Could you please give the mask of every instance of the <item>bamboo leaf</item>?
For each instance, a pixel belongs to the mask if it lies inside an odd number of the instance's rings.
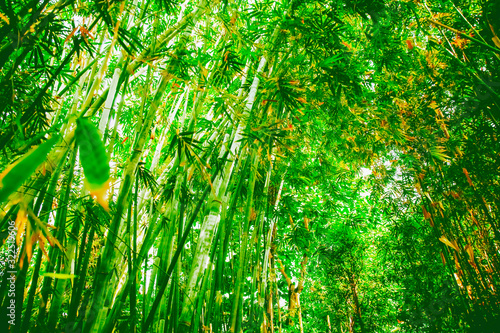
[[[19,160],[10,165],[0,176],[0,202],[4,202],[11,194],[21,187],[21,186],[35,171],[46,158],[52,148],[58,140],[60,136],[56,135],[28,153]]]
[[[446,245],[454,249],[458,252],[459,250],[459,248],[456,242],[457,241],[450,241],[444,236],[442,236],[438,239]]]
[[[72,279],[76,277],[76,275],[72,274],[66,274],[58,273],[46,272],[41,275],[44,277],[46,277],[58,279]]]
[[[105,148],[100,138],[97,128],[92,124],[88,118],[79,118],[77,121],[77,127],[75,133],[76,141],[78,145],[80,154],[80,159],[86,179],[91,186],[101,187],[104,183],[108,181],[110,170]]]
[[[101,140],[100,136],[96,127],[92,124],[88,118],[80,118],[76,120],[77,126],[75,133],[76,141],[79,148],[80,157],[80,161],[82,165],[86,179],[85,184],[91,193],[102,207],[108,210],[108,205],[105,197],[109,186],[110,178],[110,169],[106,152],[104,145]]]

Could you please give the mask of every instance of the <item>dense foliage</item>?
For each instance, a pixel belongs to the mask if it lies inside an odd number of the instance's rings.
[[[500,4],[496,1],[424,1],[212,0],[18,0],[0,2],[0,276],[0,327],[13,332],[391,332],[496,332],[500,326],[500,189],[500,143],[497,137],[500,119]]]

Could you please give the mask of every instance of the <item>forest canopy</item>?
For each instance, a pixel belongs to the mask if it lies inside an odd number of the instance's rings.
[[[7,0],[0,3],[0,328],[12,332],[258,332],[262,333],[311,332],[498,332],[500,325],[500,141],[500,5],[499,1],[320,0]]]

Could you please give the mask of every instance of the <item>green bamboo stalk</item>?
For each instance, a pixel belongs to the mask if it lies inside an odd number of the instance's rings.
[[[242,175],[246,173],[251,159],[239,160],[235,172],[237,175],[242,163],[245,163],[238,178],[238,183],[234,192],[234,194],[229,193],[226,197],[230,197],[231,201],[228,208],[223,207],[221,218],[221,248],[219,251],[216,266],[216,272],[210,302],[208,306],[209,312],[207,316],[209,321],[210,316],[210,312],[213,307],[214,301],[216,309],[213,311],[216,316],[220,317],[220,310],[221,304],[216,300],[217,294],[221,295],[223,292],[223,273],[225,268],[227,253],[228,255],[229,243],[233,219],[238,201],[241,196],[241,190],[246,179]],[[218,327],[221,326],[216,322],[213,329],[216,331],[223,328]]]
[[[267,237],[266,235],[265,249],[263,263],[264,263],[262,273],[262,279],[261,295],[264,295],[267,285],[268,276],[267,272],[269,259],[269,256],[271,252],[272,236],[276,222],[277,222],[277,218],[271,219],[271,223],[269,227]],[[282,176],[279,189],[277,194],[275,203],[273,209],[273,214],[277,209],[280,201],[281,193],[283,188],[286,172]]]
[[[32,240],[26,239],[23,243],[17,263],[17,273],[15,281],[15,290],[18,291],[15,295],[16,307],[16,313],[22,313],[22,309],[25,297],[24,289],[25,291],[26,277],[31,260],[25,252],[27,243]],[[55,188],[54,182],[55,174],[52,178],[50,184],[44,184],[46,179],[50,177],[49,175],[43,178],[39,178],[39,186],[42,186],[40,193],[33,208],[33,212],[38,215],[41,213],[41,208],[45,210],[50,210]],[[15,319],[15,325],[11,331],[20,332],[23,328],[20,316]],[[28,216],[29,222],[27,223],[35,224],[31,215]],[[1,305],[6,307],[6,304]],[[18,292],[22,290],[24,292]]]
[[[225,192],[228,186],[234,166],[234,161],[226,163],[224,175],[216,179],[214,183],[214,191],[209,200],[209,213],[205,218],[201,226],[200,237],[197,246],[188,280],[188,285],[186,301],[183,306],[180,325],[185,329],[190,326],[194,308],[193,302],[196,298],[208,260],[208,254],[212,245],[212,241],[220,220],[221,203],[220,198]],[[262,57],[248,97],[245,109],[245,115],[249,114],[252,108],[260,81],[258,76],[263,69],[266,62],[265,58]],[[244,124],[240,124],[237,129],[230,149],[232,157],[235,157],[240,148],[243,128]],[[224,146],[221,152],[222,154],[226,148]]]
[[[134,196],[134,210],[133,229],[132,258],[131,258],[134,265],[137,265],[137,241],[138,219],[138,201],[139,181],[136,177],[136,184]],[[131,289],[130,299],[131,307],[131,321],[133,321],[133,324],[130,330],[135,333],[136,331],[136,326],[137,310],[136,306],[137,286],[137,273],[140,267],[134,267],[136,273],[130,277],[133,279]]]
[[[144,278],[142,282],[143,290],[143,297],[142,310],[142,314],[145,314],[146,312],[148,301],[145,296],[146,296],[147,286],[148,279],[147,278],[147,272],[151,270],[148,267],[148,257],[144,258],[144,267],[143,274]],[[142,315],[141,318],[141,328],[144,321],[144,315]]]
[[[127,244],[129,245],[126,250],[127,254],[127,261],[128,279],[133,281],[134,277],[133,275],[132,258],[132,235],[131,228],[132,212],[133,200],[130,200],[128,207],[128,211],[126,221],[126,228]],[[132,308],[135,308],[135,303],[132,303],[132,294],[133,288],[130,288],[130,294],[129,292],[130,302],[129,306],[130,314],[128,321],[129,330],[134,331],[134,327],[135,323],[133,322],[133,318],[132,314],[133,310]],[[137,187],[138,182],[138,178],[136,174],[136,179],[135,183]]]
[[[179,169],[176,180],[172,197],[169,205],[168,203],[164,216],[170,220],[169,224],[163,231],[159,247],[160,250],[158,256],[160,260],[159,265],[159,269],[155,270],[157,279],[157,284],[161,285],[166,278],[166,272],[173,256],[173,250],[175,238],[175,233],[177,226],[176,222],[177,220],[181,221],[183,217],[183,209],[181,204],[180,215],[179,212],[180,190],[182,186],[185,186],[186,177],[186,173],[182,171],[184,167],[180,167],[181,162],[175,162],[176,166],[173,170]],[[164,323],[169,315],[169,309],[172,299],[173,284],[170,290],[168,297],[163,297],[160,308],[160,310],[156,318],[155,323],[161,321],[160,325],[163,328],[155,328],[156,331],[160,330],[163,331],[168,329],[168,325]],[[177,161],[185,161],[186,159],[184,151],[181,157],[177,156]],[[180,223],[178,228],[182,228],[182,223]]]
[[[204,304],[206,300],[206,292],[209,286],[214,269],[213,271],[213,267],[212,269],[215,252],[214,250],[208,267],[209,272],[204,275],[204,279],[201,286],[200,293],[197,303],[197,308],[194,314],[193,327],[192,332],[199,332],[199,328],[200,322],[203,318],[203,312]],[[216,240],[213,241],[216,242]],[[214,249],[215,250],[215,246]]]
[[[20,332],[24,333],[29,331],[30,327],[31,312],[32,312],[35,294],[38,286],[38,282],[43,253],[41,250],[38,250],[35,265],[31,279],[31,283],[30,288],[28,294],[28,300],[24,314],[24,318]]]
[[[108,304],[103,303],[106,289],[111,289],[108,285],[114,267],[116,263],[116,254],[114,249],[116,241],[116,236],[122,222],[122,216],[125,206],[127,205],[130,189],[132,185],[132,178],[138,164],[154,118],[157,110],[161,102],[161,99],[171,78],[165,73],[159,86],[144,122],[144,126],[141,130],[135,143],[133,151],[127,162],[127,166],[123,173],[122,182],[116,205],[116,212],[111,222],[105,247],[102,256],[104,258],[99,269],[103,277],[98,279],[93,300],[93,308],[99,308],[103,312],[107,311]],[[95,321],[85,322],[84,333],[89,333],[91,328],[95,323]]]
[[[15,279],[15,291],[24,291],[22,292],[16,292],[15,297],[14,295],[16,313],[22,313],[22,309],[24,302],[24,293],[25,288],[27,271],[30,263],[28,260],[25,260],[27,256],[25,253],[26,246],[26,242],[23,242],[21,248],[19,257],[16,264],[16,269],[17,273]],[[13,331],[15,332],[19,332],[21,327],[21,318],[16,316],[14,323],[15,323]],[[7,307],[6,301],[7,303],[8,298],[4,298],[4,304],[2,304],[2,309]],[[22,268],[20,263],[23,259],[24,261]],[[27,217],[30,219],[32,217]],[[27,222],[30,223],[31,221]]]
[[[180,281],[180,276],[182,269],[182,264],[181,266],[183,252],[180,250],[178,259],[174,269],[172,282],[171,285],[171,289],[173,289],[173,293],[172,306],[169,312],[169,325],[165,327],[168,330],[164,333],[175,333],[179,320],[181,306],[180,297],[180,289],[179,285]],[[181,204],[180,218],[178,219],[177,236],[177,240],[182,240],[182,236],[185,228],[184,221],[186,201],[184,200],[180,202]],[[172,242],[172,250],[174,245]],[[172,263],[173,257],[170,260]]]
[[[173,320],[172,315],[176,316],[175,315],[175,313],[172,313],[173,303],[175,295],[175,290],[174,279],[172,279],[169,290],[167,303],[166,304],[165,315],[166,313],[166,320],[163,325],[163,329],[161,331],[165,333],[170,331],[170,324]],[[155,330],[158,331],[160,330]]]
[[[55,286],[49,314],[48,321],[48,327],[57,327],[57,323],[59,318],[59,311],[64,299],[63,298],[67,279],[57,279]],[[67,243],[67,250],[66,252],[67,260],[64,265],[64,269],[58,273],[69,275],[71,269],[72,263],[74,259],[75,249],[78,243],[78,237],[80,225],[79,224],[80,219],[76,219],[73,225],[70,236]],[[73,181],[74,173],[74,169],[76,158],[76,149],[74,149],[70,158],[70,165],[68,175],[67,173],[66,186],[64,196],[64,201],[69,203],[70,190]],[[60,212],[60,218],[62,221],[66,221],[67,211],[67,203]],[[60,224],[63,230],[64,224]]]
[[[170,261],[169,259],[172,255],[172,248],[171,244],[173,244],[175,231],[175,225],[174,221],[170,220],[169,227],[164,229],[163,236],[159,248],[163,251],[159,253],[160,257],[160,263],[159,268],[160,268],[157,272],[157,283],[161,285],[166,278],[165,275]],[[162,300],[159,313],[156,315],[157,323],[160,319],[165,325],[165,321],[167,316],[167,308],[168,300],[165,295]],[[160,331],[157,328],[156,331]],[[160,330],[163,331],[163,329]]]
[[[101,261],[101,265],[100,270],[104,275],[102,279],[98,279],[93,302],[93,308],[100,308],[103,315],[107,310],[109,304],[104,304],[104,299],[109,298],[104,296],[104,291],[106,288],[111,290],[108,285],[111,278],[112,269],[116,258],[113,248],[116,241],[116,236],[121,224],[121,216],[125,205],[128,199],[128,190],[131,186],[131,176],[134,172],[137,166],[152,124],[152,121],[161,102],[161,99],[171,78],[170,72],[175,62],[171,62],[169,66],[162,74],[162,78],[148,113],[145,119],[144,125],[137,138],[133,152],[128,161],[126,170],[124,171],[123,178],[116,207],[117,211],[112,221],[103,255],[106,260]],[[84,331],[86,333],[90,332],[90,327],[94,326],[95,321],[86,323]],[[187,39],[182,39],[177,49],[180,50],[186,45]]]
[[[157,254],[153,262],[150,280],[149,283],[146,295],[145,300],[143,319],[143,323],[144,325],[145,315],[149,309],[149,301],[152,297],[155,287],[158,283],[157,282],[158,270],[159,266],[160,256]],[[161,221],[159,223],[163,224],[167,223],[165,221],[165,217],[163,217]]]
[[[170,132],[170,127],[175,118],[180,107],[181,102],[184,100],[184,96],[187,96],[187,88],[180,96],[176,96],[172,104],[172,107],[167,118],[167,122],[166,127],[162,132],[157,146],[154,153],[150,169],[155,170],[159,161],[160,157],[161,150],[167,137],[169,130]]]
[[[90,256],[92,251],[92,244],[94,239],[95,231],[94,227],[90,226],[86,223],[85,227],[90,228],[90,232],[87,238],[86,232],[83,233],[81,240],[81,246],[79,262],[77,266],[75,287],[72,294],[70,306],[68,314],[68,318],[76,318],[82,295],[85,283],[86,274],[88,270],[88,265],[90,260]],[[68,323],[71,325],[67,325],[66,324],[67,328],[73,327],[75,323]],[[87,246],[85,248],[85,241],[87,242]]]
[[[103,113],[100,120],[99,125],[99,130],[102,136],[104,134],[108,126],[109,122],[110,112],[119,91],[118,87],[121,76],[121,70],[119,65],[115,69],[110,87],[110,89],[104,104]],[[123,61],[119,61],[119,64],[122,62]]]
[[[112,152],[114,151],[114,146],[117,136],[118,127],[120,118],[122,113],[123,107],[125,100],[126,92],[128,88],[129,82],[129,75],[122,72],[123,75],[125,76],[122,91],[122,97],[119,105],[115,114],[115,125],[113,129],[112,133],[110,136],[109,135],[109,131],[104,132],[103,142],[107,141],[108,137],[110,137],[108,150],[107,152],[109,156],[112,156]]]
[[[221,229],[218,229],[216,234],[211,252],[210,257],[208,272],[204,277],[204,280],[201,287],[200,296],[197,302],[197,309],[194,315],[193,332],[197,332],[199,325],[200,321],[204,321],[202,323],[203,327],[204,325],[210,323],[209,311],[209,307],[211,303],[214,299],[212,292],[215,286],[215,281],[213,276],[216,272],[214,264],[216,256],[222,251],[222,245],[218,246],[218,244],[222,243],[221,238]],[[222,216],[223,218],[225,214],[225,208]],[[220,247],[219,251],[216,250]]]
[[[166,278],[162,285],[159,287],[157,296],[156,296],[154,301],[150,312],[143,326],[142,331],[146,333],[153,321],[154,316],[157,310],[163,294],[168,284],[169,279],[176,265],[182,250],[190,233],[191,229],[204,202],[206,197],[211,190],[211,186],[209,184],[205,189],[192,213],[183,233],[183,235],[179,242],[178,241],[176,252],[175,252],[167,271]],[[212,183],[218,175],[219,171],[219,168],[216,168],[212,177]],[[228,152],[226,152],[222,157],[223,161],[226,157],[227,159]]]
[[[68,92],[71,87],[77,82],[79,82],[79,83],[76,89],[80,91],[78,94],[79,96],[81,93],[81,89],[83,88],[83,85],[86,79],[89,74],[89,69],[94,66],[95,62],[97,62],[98,58],[96,57],[77,73],[74,78],[72,78],[70,82],[59,90],[56,95],[60,97],[63,97],[66,92]]]
[[[243,292],[243,273],[246,267],[247,259],[247,248],[252,209],[253,209],[253,198],[257,171],[259,159],[255,146],[252,150],[251,160],[253,160],[249,177],[247,195],[247,200],[244,213],[245,217],[244,224],[242,230],[243,231],[239,256],[239,262],[234,292],[233,306],[231,316],[231,325],[230,332],[239,332],[238,318],[243,316],[242,306]]]
[[[130,293],[130,290],[132,286],[133,279],[128,278],[124,284],[124,288],[120,291],[112,308],[106,320],[105,324],[100,332],[112,332],[115,324],[116,324],[116,319],[123,305]],[[137,256],[136,262],[132,264],[133,273],[128,276],[136,276],[140,266],[139,263],[146,258],[149,251],[154,241],[154,236],[158,234],[162,227],[162,223],[156,223],[149,226],[139,253]]]
[[[258,276],[261,271],[261,267],[264,266],[266,258],[264,257],[262,266],[261,265],[261,261],[259,259],[261,251],[261,238],[260,234],[264,232],[264,217],[268,209],[263,208],[268,205],[269,200],[267,200],[272,172],[273,172],[273,163],[274,159],[272,158],[269,164],[265,180],[261,198],[265,200],[257,216],[253,233],[251,243],[256,245],[253,250],[254,254],[254,263],[255,261],[251,290],[260,290],[260,293],[255,294],[251,294],[250,302],[251,306],[250,313],[250,318],[255,312],[259,317],[259,319],[253,319],[253,321],[262,322],[263,319],[262,314],[264,313],[265,297],[265,293],[262,293],[262,284],[263,278]],[[270,137],[269,142],[271,153],[275,152],[274,151],[273,143]],[[257,296],[258,302],[254,303],[255,296]]]
[[[170,318],[167,333],[174,333],[179,321],[180,305],[180,292],[179,288],[180,274],[180,265],[176,265],[173,274],[172,283],[171,285],[173,289],[173,295],[172,306],[170,312]]]
[[[67,207],[70,191],[70,184],[66,184],[65,193],[61,195],[62,199],[60,198],[54,225],[57,229],[55,237],[61,245],[63,242],[64,230],[66,219]],[[43,323],[46,313],[46,307],[49,293],[51,289],[52,279],[45,276],[41,290],[42,306],[39,307],[38,320],[39,323]],[[60,250],[52,246],[49,250],[48,256],[49,260],[45,267],[45,272],[51,272],[54,268],[54,263]],[[55,186],[65,163],[65,159],[63,156],[60,160],[54,176]],[[73,174],[73,168],[70,168],[66,177],[68,180]],[[48,222],[49,214],[44,214],[42,218],[42,222]],[[53,197],[50,198],[50,203],[47,203],[47,212],[50,211]],[[67,153],[68,149],[64,152]]]

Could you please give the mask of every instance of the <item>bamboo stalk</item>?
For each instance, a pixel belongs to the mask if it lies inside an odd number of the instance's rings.
[[[242,305],[243,297],[243,273],[245,269],[247,260],[246,256],[249,230],[253,205],[253,198],[257,171],[259,159],[255,148],[253,148],[251,159],[253,161],[250,173],[248,184],[247,201],[245,211],[245,224],[243,228],[243,233],[239,256],[240,261],[239,262],[237,276],[234,293],[233,307],[231,317],[231,325],[230,332],[239,332],[239,328],[237,323],[239,318],[243,317],[242,307],[240,307],[240,302]]]
[[[120,227],[122,219],[122,214],[127,203],[130,190],[132,183],[132,177],[138,165],[141,155],[143,149],[151,127],[153,119],[160,103],[161,98],[168,85],[169,77],[163,77],[152,104],[146,118],[145,125],[142,129],[134,146],[134,150],[128,160],[126,169],[123,174],[122,181],[116,206],[116,212],[111,222],[107,240],[103,253],[103,260],[99,269],[103,277],[97,281],[94,297],[93,307],[102,309],[105,305],[103,303],[104,292],[111,277],[112,272],[116,259],[116,254],[114,250],[117,232]],[[88,333],[95,322],[87,322],[85,326],[84,332]]]
[[[63,300],[67,279],[57,279],[55,286],[55,291],[51,303],[48,320],[48,327],[56,327],[58,321],[60,308],[63,302]],[[58,273],[69,275],[74,259],[74,251],[77,245],[80,225],[79,224],[79,219],[76,219],[76,221],[73,225],[70,236],[67,243],[67,250],[66,252],[67,260],[64,265],[64,269]],[[74,174],[73,170],[75,165],[76,157],[76,148],[72,153],[70,161],[70,167],[67,176],[67,182],[64,196],[65,202],[69,202],[70,190],[72,185]],[[63,205],[63,208],[60,219],[65,221],[67,214],[67,205]]]
[[[78,309],[80,304],[83,291],[85,283],[85,278],[87,274],[88,268],[89,263],[92,250],[92,244],[94,239],[95,231],[94,227],[90,226],[90,232],[87,237],[82,237],[81,242],[81,249],[84,250],[85,240],[87,244],[84,251],[81,251],[80,252],[81,263],[77,266],[78,268],[75,286],[73,293],[71,297],[70,309],[68,313],[68,318],[76,318]],[[70,326],[74,331],[76,328],[76,322],[72,323],[71,322],[67,324],[68,329]]]
[[[152,322],[162,296],[168,284],[169,279],[176,265],[182,250],[190,233],[191,229],[199,211],[200,211],[201,207],[204,202],[205,198],[211,190],[211,186],[208,185],[201,196],[196,207],[194,209],[191,215],[190,219],[186,225],[183,235],[179,242],[178,241],[176,252],[175,252],[167,271],[166,278],[162,285],[159,287],[157,296],[154,301],[150,312],[143,326],[143,331],[146,332],[149,328]],[[212,182],[218,174],[219,170],[215,169]],[[227,152],[223,157],[223,158],[227,158]]]
[[[25,319],[23,323],[23,327],[20,329],[22,332],[26,332],[29,330],[31,313],[32,308],[39,275],[40,266],[42,258],[41,255],[42,255],[41,250],[37,256],[35,267],[33,274],[32,279],[30,290],[28,298],[28,303],[25,312]],[[42,220],[47,221],[48,219],[48,214],[52,207],[52,203],[56,192],[57,183],[60,175],[62,171],[63,164],[60,163],[52,177],[51,182],[48,189],[46,194],[42,191],[41,195],[45,195],[45,200],[43,204],[40,216],[47,216]],[[64,195],[65,201],[68,202],[67,189]],[[69,182],[70,176],[69,172],[67,176]],[[71,165],[70,163],[70,172],[72,172]],[[60,210],[58,214],[63,214]],[[74,161],[72,160],[74,166]]]

